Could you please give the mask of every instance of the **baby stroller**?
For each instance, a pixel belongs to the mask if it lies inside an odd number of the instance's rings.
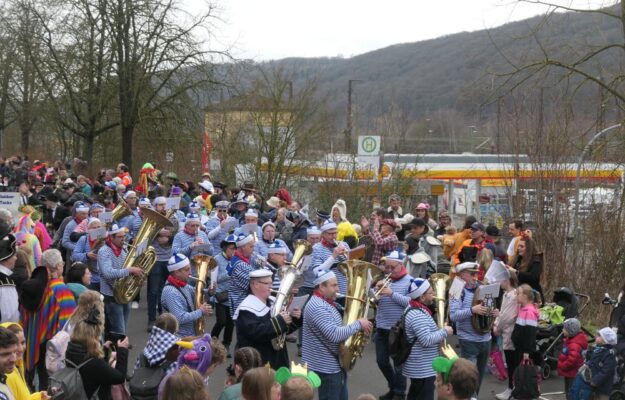
[[[562,318],[555,318],[549,321],[543,320],[540,321],[537,333],[537,352],[540,356],[540,363],[544,379],[549,378],[556,369],[559,355],[562,349],[563,341],[563,320],[569,318],[575,318],[579,316],[589,303],[589,296],[575,292],[566,286],[555,290],[553,296],[552,303],[545,305],[553,310],[554,306],[562,307]],[[595,338],[583,326],[582,329],[590,338]]]

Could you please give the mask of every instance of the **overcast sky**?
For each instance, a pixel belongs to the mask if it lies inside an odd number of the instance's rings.
[[[494,27],[510,22],[527,18],[545,12],[546,7],[509,0],[282,0],[217,0],[220,18],[224,21],[218,25],[218,40],[223,46],[232,47],[235,57],[252,59],[256,61],[289,57],[352,56],[394,44],[425,40],[463,31],[471,31]],[[551,0],[560,4],[573,4],[580,7],[594,7],[612,2],[607,0],[602,2],[591,0]],[[190,9],[198,8],[201,0],[183,0]]]

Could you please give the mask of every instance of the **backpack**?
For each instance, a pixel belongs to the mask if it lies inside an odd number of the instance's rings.
[[[88,398],[84,388],[83,381],[79,369],[93,359],[91,357],[79,365],[76,365],[68,359],[66,362],[71,368],[64,368],[49,376],[49,380],[47,392],[52,400],[98,400],[98,388],[94,393],[92,397]]]
[[[66,322],[62,330],[56,333],[46,344],[45,366],[49,375],[51,375],[65,368],[65,355],[70,339],[70,334],[68,331],[69,322]]]
[[[404,363],[410,354],[412,348],[416,341],[416,337],[412,342],[409,342],[405,331],[405,318],[408,312],[416,308],[408,308],[402,315],[399,321],[390,329],[388,339],[389,356],[393,359],[395,365],[400,365]]]
[[[166,370],[172,362],[166,362],[158,366],[153,367],[149,366],[147,359],[142,353],[140,356],[140,366],[135,371],[133,376],[129,382],[129,389],[132,399],[137,400],[154,400],[158,398],[158,392],[159,386],[166,374]]]
[[[512,397],[519,400],[525,400],[536,399],[540,397],[540,391],[538,386],[539,382],[539,373],[536,367],[531,360],[523,360],[513,373],[513,381],[514,387],[512,393]]]

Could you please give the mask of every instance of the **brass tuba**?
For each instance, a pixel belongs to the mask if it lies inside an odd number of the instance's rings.
[[[291,262],[286,264],[279,272],[281,275],[280,285],[275,296],[275,300],[271,312],[272,317],[278,316],[288,305],[292,299],[292,288],[297,277],[303,272],[302,268],[304,257],[312,253],[312,246],[308,241],[300,239],[294,242],[294,254]],[[286,335],[281,335],[271,341],[274,350],[279,350],[284,347]]]
[[[373,264],[359,260],[350,260],[338,265],[338,269],[347,277],[347,283],[348,287],[345,296],[345,309],[343,317],[343,325],[349,325],[361,318],[367,318],[369,307],[369,296],[368,292],[370,285],[372,274],[379,273],[379,268]],[[340,345],[339,352],[339,361],[342,367],[348,370],[352,369],[357,359],[362,356],[366,344],[370,338],[364,332],[360,331],[348,338],[345,342]]]
[[[472,307],[480,303],[488,309],[487,315],[472,314],[471,320],[472,326],[478,334],[485,334],[490,332],[493,326],[495,318],[492,314],[492,311],[495,307],[495,299],[490,295],[486,295],[483,300],[478,300],[480,293],[480,289],[479,285],[475,291],[472,303]]]
[[[440,329],[444,328],[447,318],[446,301],[447,285],[450,279],[448,275],[440,273],[436,273],[429,276],[430,284],[434,291],[434,300],[436,304],[436,321],[437,325]],[[443,355],[450,359],[454,356],[457,356],[452,347],[444,340],[441,346],[441,351]]]
[[[195,306],[197,310],[204,302],[204,295],[203,291],[206,284],[206,278],[210,271],[216,268],[217,264],[214,258],[208,255],[199,254],[192,257],[192,262],[195,264],[197,272],[196,284],[195,289]],[[202,317],[195,321],[195,327],[196,335],[204,335],[204,329],[205,319],[203,314]]]
[[[145,272],[142,278],[131,275],[117,280],[114,285],[113,291],[116,302],[123,304],[129,303],[136,295],[140,290],[142,285],[154,264],[156,260],[156,253],[154,248],[150,245],[162,228],[171,227],[172,224],[167,216],[164,216],[157,212],[147,208],[142,209],[143,222],[134,240],[134,245],[128,245],[129,250],[122,268],[139,267]]]
[[[112,217],[112,221],[117,221],[122,218],[133,214],[133,212],[129,205],[124,201],[122,197],[119,197],[119,201],[115,208],[113,209],[111,213]],[[111,226],[107,226],[108,229]],[[111,225],[112,223],[111,224],[107,224],[107,225]]]

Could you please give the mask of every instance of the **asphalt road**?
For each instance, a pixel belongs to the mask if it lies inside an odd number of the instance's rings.
[[[375,359],[375,346],[370,342],[367,346],[362,359],[358,360],[353,370],[348,374],[349,399],[356,399],[361,393],[371,393],[377,397],[387,391],[386,382],[378,368]],[[130,352],[129,370],[131,370],[138,355],[143,349],[148,338],[147,327],[147,316],[145,288],[141,297],[140,308],[136,310],[131,310],[128,336],[133,347]],[[227,359],[225,365],[219,366],[210,378],[209,389],[212,398],[216,399],[223,390],[226,373],[225,368],[233,359]],[[487,374],[484,379],[483,386],[480,392],[480,399],[495,399],[494,394],[504,390],[506,383],[498,381],[493,375]],[[541,389],[544,399],[552,399],[559,400],[564,399],[564,395],[551,395],[552,392],[561,392],[563,388],[563,380],[559,377],[552,377],[541,384]],[[298,361],[296,344],[288,343],[290,360]],[[206,320],[208,329],[212,328],[215,319],[213,315]],[[454,343],[453,338],[450,343]]]

